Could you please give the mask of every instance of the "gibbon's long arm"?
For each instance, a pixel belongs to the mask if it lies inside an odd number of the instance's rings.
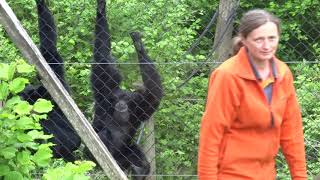
[[[56,27],[55,25],[53,16],[48,8],[45,4],[45,0],[36,0],[37,7],[38,13],[38,24],[39,28],[40,46],[40,50],[43,56],[49,64],[52,69],[58,77],[60,81],[68,91],[68,86],[65,84],[64,73],[63,59],[62,58],[58,52],[57,47],[56,49],[57,39]]]
[[[130,35],[132,39],[138,56],[140,69],[143,82],[145,89],[142,95],[142,100],[139,101],[139,105],[138,106],[142,108],[144,112],[141,114],[136,115],[143,120],[147,119],[152,115],[159,105],[161,99],[163,95],[163,91],[160,76],[158,72],[155,67],[154,63],[148,55],[146,51],[142,42],[140,33],[138,32],[131,32]]]
[[[119,90],[119,85],[122,79],[120,74],[113,63],[116,62],[115,61],[111,54],[111,38],[110,34],[106,15],[105,10],[105,0],[97,0],[98,5],[97,8],[97,12],[95,30],[94,53],[94,62],[93,66],[91,79],[93,84],[93,89],[96,93],[101,94],[108,96],[112,94],[112,91]]]

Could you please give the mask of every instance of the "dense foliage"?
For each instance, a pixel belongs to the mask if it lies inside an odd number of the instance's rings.
[[[200,120],[204,108],[210,63],[200,63],[210,60],[215,26],[201,40],[198,46],[191,51],[187,51],[210,20],[220,3],[216,0],[203,1],[179,0],[118,0],[116,1],[108,1],[108,15],[113,42],[112,44],[114,56],[118,58],[121,71],[125,81],[122,86],[128,89],[132,89],[135,82],[139,81],[138,68],[133,46],[128,31],[141,31],[144,36],[144,41],[151,56],[155,61],[162,77],[165,92],[165,96],[158,111],[155,115],[156,157],[157,174],[172,174],[185,175],[196,174],[196,169],[198,138]],[[306,139],[309,175],[320,173],[319,158],[319,134],[317,130],[319,126],[319,101],[318,66],[310,66],[310,61],[319,61],[320,55],[319,33],[320,29],[320,13],[318,9],[320,1],[306,0],[300,1],[296,0],[278,1],[241,1],[235,21],[235,28],[242,13],[251,8],[267,8],[282,19],[281,45],[279,51],[279,57],[285,61],[298,62],[298,67],[292,66],[294,73],[297,77],[296,85],[299,98],[303,111]],[[90,120],[92,109],[92,99],[89,78],[92,55],[92,47],[95,11],[95,4],[90,1],[78,1],[66,0],[64,1],[48,1],[56,19],[58,32],[58,47],[67,64],[66,68],[68,82],[73,90],[72,94],[76,102]],[[38,44],[38,38],[35,3],[25,0],[7,0],[34,41]],[[10,41],[2,28],[0,28],[0,61],[13,60],[19,58],[19,53]],[[289,174],[284,160],[280,155],[278,162],[280,179],[288,178]],[[181,86],[192,72],[196,72],[191,79]]]
[[[0,179],[8,180],[13,179],[17,180],[30,179],[34,179],[36,172],[44,172],[43,179],[47,180],[76,179],[87,179],[90,177],[83,175],[93,168],[94,163],[90,162],[76,162],[76,164],[63,162],[58,166],[51,167],[52,151],[50,148],[53,144],[47,141],[53,135],[45,135],[40,124],[41,121],[47,118],[47,113],[51,111],[53,106],[50,101],[43,99],[38,99],[34,104],[30,104],[19,97],[19,93],[24,90],[25,86],[29,84],[29,80],[30,74],[34,74],[34,68],[22,60],[10,63],[0,63],[0,101],[2,101],[3,105],[0,109]]]
[[[315,174],[319,173],[320,163],[320,156],[319,143],[320,135],[319,131],[320,117],[320,86],[319,82],[320,78],[319,73],[320,68],[319,64],[311,66],[307,66],[306,64],[301,64],[295,68],[298,75],[296,79],[297,94],[299,98],[299,101],[301,106],[305,132],[305,141],[307,148],[306,150],[307,152],[308,169],[310,172],[310,174]]]
[[[24,73],[33,72],[31,66],[24,64],[15,64],[17,63],[5,64],[1,63],[0,66],[1,73],[0,74],[0,100],[4,102],[3,106],[0,110],[0,171],[0,177],[4,177],[4,179],[13,179],[14,176],[18,179],[31,178],[31,177],[29,172],[34,170],[37,168],[47,166],[52,155],[50,148],[51,144],[40,144],[35,142],[35,140],[44,140],[50,138],[50,135],[44,135],[40,125],[39,121],[46,118],[46,113],[52,110],[52,106],[50,102],[40,98],[35,104],[31,105],[28,102],[21,100],[17,94],[23,90],[29,81],[22,76],[15,77],[15,72],[20,73]]]

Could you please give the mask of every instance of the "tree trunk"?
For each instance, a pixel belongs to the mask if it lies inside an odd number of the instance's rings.
[[[214,43],[213,47],[214,51],[214,58],[216,62],[222,62],[229,58],[231,53],[232,53],[232,39],[233,25],[234,17],[236,13],[236,10],[239,4],[239,0],[220,0],[219,7],[219,13],[215,34]]]

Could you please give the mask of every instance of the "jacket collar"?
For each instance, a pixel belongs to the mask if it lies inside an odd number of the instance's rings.
[[[251,58],[249,56],[245,47],[242,47],[234,58],[235,58],[235,62],[236,66],[235,65],[236,70],[237,71],[235,71],[237,75],[243,78],[251,80],[259,80],[261,79],[260,76],[255,68]],[[283,74],[281,71],[279,74],[279,65],[278,61],[276,57],[273,57],[271,60],[271,64],[272,70],[271,68],[274,78],[277,79],[281,77],[279,76]]]

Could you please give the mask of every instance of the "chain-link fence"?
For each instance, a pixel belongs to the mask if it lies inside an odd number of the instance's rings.
[[[300,2],[290,1],[278,3],[271,1],[260,2],[222,1],[199,2],[187,1],[127,1],[107,2],[106,12],[111,38],[109,39],[103,8],[94,2],[81,1],[45,2],[52,13],[57,32],[57,49],[53,48],[55,40],[51,37],[54,32],[53,24],[48,22],[50,17],[40,12],[40,29],[47,32],[39,35],[37,5],[23,0],[8,2],[34,41],[38,44],[43,55],[56,73],[65,84],[76,103],[94,127],[100,138],[126,173],[138,175],[150,174],[149,179],[197,179],[197,154],[200,122],[206,99],[208,76],[212,70],[231,54],[231,38],[236,34],[240,16],[250,8],[266,8],[282,19],[282,29],[278,57],[289,65],[295,77],[295,86],[302,110],[308,166],[308,173],[311,178],[320,172],[319,151],[319,132],[320,114],[318,73],[320,52],[320,15],[316,8],[320,3],[313,1],[304,1]],[[48,132],[56,134],[54,143],[59,144],[54,150],[56,157],[63,157],[67,160],[93,159],[58,106],[55,103],[54,112],[49,113],[48,120],[41,125],[48,126]],[[6,62],[21,58],[21,56],[1,27],[0,32],[0,60]],[[45,88],[36,79],[31,82],[39,88],[24,91],[24,98],[32,103],[40,97],[52,99]],[[290,178],[289,170],[281,153],[277,159],[278,180]],[[90,176],[94,179],[105,179],[104,173],[97,168]],[[129,36],[133,30],[142,33],[142,42]],[[60,55],[61,59],[56,58]]]

